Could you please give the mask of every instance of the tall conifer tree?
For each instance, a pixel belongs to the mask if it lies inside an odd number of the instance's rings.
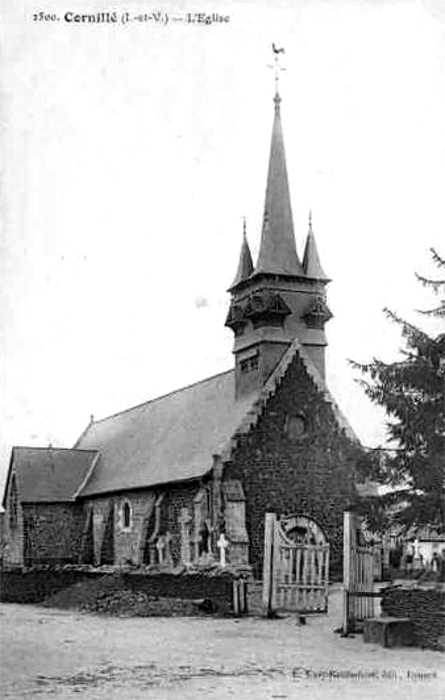
[[[390,487],[385,494],[373,499],[364,500],[363,510],[371,527],[377,531],[397,522],[405,528],[428,525],[444,532],[444,492],[445,432],[444,409],[445,361],[445,332],[431,335],[404,320],[390,310],[384,309],[388,318],[400,326],[404,344],[401,358],[389,364],[376,359],[368,364],[352,363],[353,367],[361,372],[364,378],[358,380],[371,400],[386,409],[388,441],[395,449],[370,451],[358,466],[363,476]],[[445,261],[431,248],[433,260],[439,270],[440,279],[431,279],[417,274],[417,279],[439,299],[433,307],[420,313],[442,321],[445,317]]]

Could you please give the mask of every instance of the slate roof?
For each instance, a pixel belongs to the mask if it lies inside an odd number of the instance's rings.
[[[95,450],[80,450],[55,448],[13,447],[7,485],[4,491],[6,495],[11,474],[15,472],[19,501],[24,502],[66,502],[74,500],[77,492],[93,467],[97,454]]]
[[[312,221],[310,216],[309,223],[309,230],[303,257],[303,268],[304,272],[307,277],[327,282],[330,281],[322,267],[312,227]]]
[[[92,421],[72,449],[23,447],[13,447],[3,503],[5,502],[12,470],[16,473],[19,498],[23,502],[67,502],[81,497],[154,486],[200,478],[210,471],[213,465],[213,456],[218,455],[223,462],[229,460],[238,436],[248,433],[256,423],[270,398],[274,395],[288,368],[295,358],[299,356],[322,399],[330,404],[339,427],[354,442],[360,442],[327,388],[324,380],[300,343],[295,338],[262,388],[246,397],[235,400],[235,371],[230,370],[98,421]]]
[[[236,436],[247,433],[257,421],[269,399],[274,394],[292,360],[299,355],[323,400],[330,404],[340,429],[354,442],[360,442],[328,390],[324,381],[298,340],[294,340],[261,390],[246,397],[235,400],[234,369],[90,424],[76,443],[75,448],[98,450],[100,456],[89,479],[79,493],[80,497],[195,479],[204,476],[213,466],[212,455],[219,455],[223,461],[230,459]]]
[[[212,455],[219,454],[223,446],[232,436],[255,399],[255,395],[235,401],[234,369],[197,383],[91,424],[79,439],[76,448],[99,450],[101,456],[91,477],[79,495],[83,496],[127,489],[146,487],[202,477],[213,467]]]
[[[249,245],[247,239],[245,225],[244,223],[243,237],[238,266],[235,278],[230,288],[232,289],[245,280],[251,275],[254,269]]]
[[[262,233],[257,263],[255,269],[255,274],[262,273],[293,275],[302,275],[302,268],[296,250],[292,212],[282,126],[280,112],[280,105],[281,99],[277,93],[274,98],[275,112],[270,150]]]
[[[360,440],[330,392],[323,378],[308,354],[296,337],[283,355],[272,373],[253,402],[244,415],[236,430],[225,444],[220,454],[222,461],[229,460],[238,436],[247,434],[256,423],[271,396],[275,394],[276,390],[296,356],[300,357],[306,370],[321,398],[325,403],[330,404],[335,419],[339,428],[352,443],[360,444]]]

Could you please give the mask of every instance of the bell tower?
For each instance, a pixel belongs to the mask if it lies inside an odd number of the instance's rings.
[[[325,348],[327,344],[324,327],[332,315],[326,303],[326,286],[329,280],[322,268],[312,227],[312,215],[309,216],[309,229],[302,263],[297,253],[294,230],[280,110],[281,100],[277,87],[274,98],[274,114],[260,247],[256,266],[253,265],[244,222],[242,244],[237,273],[230,288],[231,302],[225,325],[234,331],[235,376],[236,396],[240,397],[259,389],[265,383],[291,342],[297,337],[324,378],[325,372]]]

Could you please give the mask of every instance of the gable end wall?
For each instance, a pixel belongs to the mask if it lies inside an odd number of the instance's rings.
[[[19,500],[17,510],[17,522],[15,527],[11,528],[10,523],[10,508],[9,499],[7,499],[5,504],[4,521],[4,527],[2,547],[2,559],[5,564],[12,566],[22,566],[24,562],[24,536],[23,513],[23,508]]]
[[[23,504],[24,549],[24,565],[66,563],[79,563],[82,549],[83,510],[81,505],[73,503],[38,503],[34,504]]]
[[[274,396],[270,398],[257,423],[247,435],[239,438],[230,463],[226,466],[224,479],[241,479],[246,497],[246,521],[250,547],[250,561],[257,577],[261,577],[265,512],[272,511],[281,514],[299,513],[313,517],[325,530],[331,546],[331,571],[335,577],[341,574],[342,554],[343,510],[355,498],[354,467],[362,448],[350,440],[339,427],[330,404],[326,403],[316,389],[300,358],[296,357],[289,367]],[[303,415],[307,423],[307,435],[291,442],[287,436],[285,426],[288,415]]]

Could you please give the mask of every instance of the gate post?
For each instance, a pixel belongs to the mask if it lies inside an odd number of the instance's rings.
[[[272,606],[273,592],[273,585],[274,533],[276,518],[275,513],[267,512],[265,518],[264,550],[263,563],[263,580],[262,601],[263,611],[266,616],[270,614]]]
[[[349,593],[351,589],[352,575],[352,537],[353,513],[349,510],[344,511],[343,534],[343,613],[342,628],[343,634],[348,634],[350,630],[350,611],[349,613],[350,602]]]

